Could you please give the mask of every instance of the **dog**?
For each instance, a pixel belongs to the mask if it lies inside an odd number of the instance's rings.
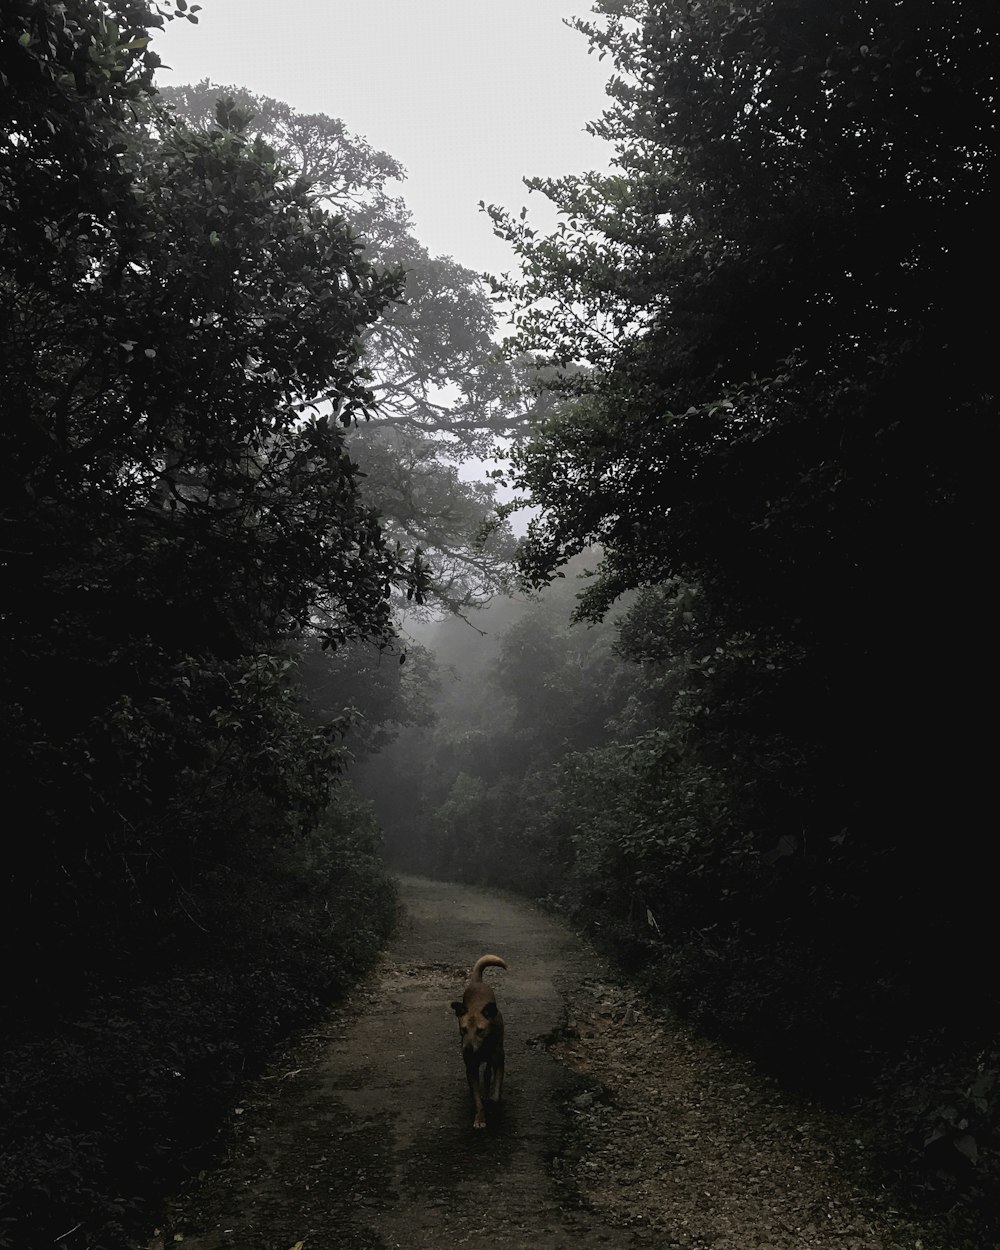
[[[461,1045],[468,1083],[475,1103],[474,1129],[486,1128],[485,1101],[500,1102],[504,1072],[504,1024],[491,986],[483,981],[483,969],[492,966],[507,969],[505,960],[495,954],[485,954],[473,966],[462,1000],[450,1003],[458,1019]]]

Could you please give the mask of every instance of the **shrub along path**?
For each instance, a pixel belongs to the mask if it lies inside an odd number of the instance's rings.
[[[406,914],[398,936],[375,972],[318,1026],[295,1038],[237,1108],[226,1159],[170,1202],[147,1250],[183,1245],[189,1250],[424,1250],[488,1244],[500,1250],[587,1250],[591,1247],[682,1247],[694,1250],[956,1250],[932,1229],[907,1223],[866,1175],[860,1130],[851,1122],[785,1095],[742,1060],[648,1006],[560,921],[518,900],[454,884],[407,878],[402,885]],[[507,1085],[486,1132],[475,1132],[450,1001],[459,995],[470,964],[485,951],[505,956],[510,970],[489,972],[507,1023]]]

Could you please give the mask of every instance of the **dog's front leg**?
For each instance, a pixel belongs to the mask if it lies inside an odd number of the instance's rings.
[[[486,1127],[483,1084],[480,1074],[480,1065],[467,1063],[466,1067],[469,1086],[474,1100],[475,1108],[475,1116],[473,1124],[474,1129],[482,1129]]]
[[[504,1073],[504,1053],[502,1047],[495,1052],[492,1060],[490,1085],[488,1097],[491,1102],[499,1102],[501,1098]]]

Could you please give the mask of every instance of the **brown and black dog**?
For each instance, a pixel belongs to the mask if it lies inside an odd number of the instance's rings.
[[[475,1105],[474,1129],[486,1128],[484,1100],[498,1102],[501,1097],[504,1068],[504,1028],[503,1019],[498,1009],[493,989],[482,979],[483,968],[493,966],[506,969],[506,962],[497,955],[485,954],[474,963],[462,1000],[450,1004],[458,1019],[463,1056],[468,1081]]]

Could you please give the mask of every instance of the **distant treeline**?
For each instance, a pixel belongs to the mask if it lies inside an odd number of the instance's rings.
[[[537,508],[519,559],[527,582],[540,587],[571,557],[596,568],[575,605],[562,590],[509,625],[494,659],[465,677],[433,737],[414,734],[393,756],[407,810],[381,802],[396,856],[425,871],[526,890],[569,911],[632,967],[653,969],[670,1002],[802,1087],[875,1109],[888,1160],[911,1193],[971,1215],[985,1241],[1000,1221],[1000,1070],[995,873],[982,678],[989,665],[986,448],[997,416],[992,323],[976,293],[986,257],[995,257],[995,7],[933,3],[607,3],[582,28],[616,68],[609,111],[595,128],[617,146],[613,173],[535,182],[563,213],[552,236],[492,209],[497,229],[521,254],[522,273],[495,285],[520,311],[515,351],[534,353],[550,409],[514,453],[509,478]]]

